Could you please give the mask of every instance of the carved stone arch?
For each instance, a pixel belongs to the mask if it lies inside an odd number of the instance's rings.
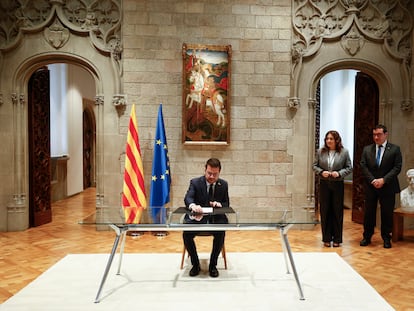
[[[393,101],[391,100],[392,92],[392,84],[390,75],[385,72],[383,68],[377,64],[369,63],[365,61],[350,59],[342,59],[325,64],[315,70],[310,77],[309,83],[308,94],[309,102],[313,102],[313,105],[308,105],[310,110],[314,110],[308,115],[311,117],[309,121],[309,128],[316,131],[316,95],[320,80],[322,78],[327,74],[334,71],[350,69],[357,70],[367,74],[375,80],[378,86],[380,102],[380,122],[386,124],[390,129],[392,126],[392,109]],[[310,169],[308,179],[309,183],[308,184],[309,192],[308,197],[312,197],[313,193],[315,193],[315,176]],[[309,153],[312,155],[316,153],[316,141],[317,137],[314,135],[309,135],[308,139]],[[311,160],[309,157],[309,166]]]
[[[28,226],[28,210],[27,191],[28,187],[27,164],[28,151],[26,145],[28,129],[27,120],[27,112],[28,82],[33,73],[40,68],[55,63],[65,63],[78,66],[82,68],[89,73],[94,81],[97,97],[103,97],[104,91],[104,85],[114,84],[104,80],[115,80],[106,78],[104,73],[111,70],[111,66],[99,68],[99,64],[78,55],[67,53],[59,53],[52,51],[28,57],[22,62],[16,65],[11,72],[12,77],[9,82],[15,98],[16,98],[12,114],[12,118],[15,125],[15,130],[13,134],[13,139],[14,177],[13,201],[9,202],[8,207],[8,231],[25,230]],[[103,123],[104,105],[104,100],[97,100],[96,103],[95,117],[98,123],[96,127],[97,132],[97,142],[96,147],[97,153],[96,168],[96,175],[100,177],[96,185],[97,193],[99,197],[103,197],[103,187],[102,176],[105,174],[103,166],[103,149],[102,132],[104,127]],[[115,110],[109,101],[109,107]],[[108,96],[110,101],[112,96]]]
[[[10,180],[10,184],[0,197],[0,213],[8,216],[0,218],[0,231],[14,231],[27,229],[28,207],[26,197],[28,179],[27,174],[27,122],[26,118],[27,108],[27,83],[32,73],[41,66],[53,63],[70,63],[81,67],[90,73],[95,82],[96,148],[96,182],[97,206],[107,205],[117,205],[119,201],[119,191],[109,182],[114,179],[105,177],[119,175],[119,167],[115,165],[104,165],[104,163],[117,163],[120,151],[124,148],[122,139],[117,139],[123,135],[119,123],[120,113],[126,105],[126,97],[123,93],[122,82],[123,73],[122,62],[122,0],[100,1],[96,0],[80,1],[46,1],[43,6],[38,6],[36,0],[1,2],[0,7],[8,18],[0,25],[0,31],[5,35],[0,38],[0,105],[4,120],[11,120],[1,128],[3,137],[10,137],[3,147],[9,151],[4,157],[6,162],[11,163],[6,179]],[[115,138],[112,145],[103,145],[105,137]]]
[[[320,65],[322,66],[315,69],[309,76],[308,84],[307,82],[302,85],[308,85],[307,91],[308,105],[308,109],[311,110],[309,114],[308,126],[310,134],[315,131],[316,119],[316,94],[319,82],[322,77],[329,73],[337,70],[352,69],[360,71],[365,73],[372,77],[377,83],[379,88],[380,108],[380,122],[386,124],[390,128],[392,128],[393,119],[392,116],[393,105],[392,96],[392,77],[378,64],[369,63],[365,61],[353,59],[343,59]],[[315,135],[308,135],[308,154],[310,155],[308,158],[308,167],[310,168],[313,162],[313,156],[316,152],[315,147]],[[309,198],[313,197],[314,189],[314,176],[312,169],[309,169],[307,179],[309,192],[307,196]],[[303,74],[307,74],[305,70]]]
[[[83,58],[78,55],[52,52],[49,52],[42,55],[37,55],[29,57],[26,61],[21,63],[13,74],[12,81],[12,88],[18,90],[25,90],[27,83],[31,76],[38,68],[56,63],[65,63],[75,65],[81,67],[91,74],[91,75],[94,80],[96,88],[96,94],[101,94],[103,89],[103,81],[102,77],[103,73],[98,69],[96,65],[89,60]]]
[[[28,151],[26,146],[27,136],[27,108],[28,82],[33,72],[43,66],[54,63],[67,63],[81,67],[91,75],[95,83],[95,90],[96,142],[96,184],[97,206],[102,205],[105,195],[105,177],[108,173],[103,164],[105,154],[104,143],[104,130],[111,135],[119,135],[118,121],[110,122],[109,126],[104,124],[105,120],[104,115],[112,116],[114,120],[118,120],[117,107],[113,102],[113,98],[124,98],[125,96],[119,93],[119,74],[114,68],[111,59],[95,50],[87,44],[90,50],[84,49],[76,54],[70,52],[79,48],[80,41],[84,41],[89,39],[80,37],[72,41],[70,39],[68,43],[61,51],[43,49],[39,44],[32,44],[32,49],[18,49],[10,53],[2,54],[8,66],[6,77],[5,69],[1,75],[0,89],[5,99],[1,110],[10,116],[11,124],[9,131],[12,138],[10,146],[10,157],[13,169],[10,177],[11,183],[10,199],[5,202],[3,206],[7,206],[7,214],[5,231],[17,231],[26,229],[28,225],[28,210],[27,191],[28,187],[27,162]],[[32,42],[38,42],[39,35],[35,34],[26,37],[22,45],[30,46]],[[119,195],[115,194],[111,200],[116,201]]]
[[[412,110],[411,77],[411,64],[413,23],[412,6],[403,1],[383,2],[375,2],[363,0],[357,2],[349,1],[318,2],[310,0],[292,1],[292,27],[293,31],[292,48],[291,92],[287,107],[294,113],[294,134],[288,144],[288,152],[293,155],[293,175],[288,178],[287,191],[294,193],[292,197],[294,206],[305,206],[304,212],[314,206],[314,176],[312,165],[314,159],[315,139],[316,89],[320,78],[329,71],[342,68],[354,68],[367,73],[377,81],[380,92],[380,104],[379,119],[392,129],[392,140],[396,143],[402,145],[405,132],[404,122],[399,122],[402,115],[401,110],[405,112]],[[299,190],[296,185],[303,185]],[[303,152],[304,147],[308,152]]]
[[[411,78],[411,68],[413,20],[412,2],[400,1],[394,1],[385,3],[362,0],[357,2],[345,1],[336,1],[329,3],[306,0],[292,2],[292,26],[293,30],[292,57],[292,88],[291,97],[288,104],[290,108],[299,108],[301,96],[299,97],[301,80],[309,74],[305,69],[309,63],[316,63],[321,60],[328,62],[344,59],[354,58],[363,62],[383,65],[386,73],[392,71],[398,75],[397,84],[401,95],[398,99],[402,110],[408,111],[412,109]]]
[[[315,151],[315,139],[316,101],[316,91],[320,78],[329,72],[342,69],[355,69],[366,73],[376,80],[380,91],[380,107],[379,120],[387,125],[393,132],[395,127],[401,127],[403,122],[398,122],[395,118],[401,113],[400,104],[404,96],[404,82],[399,72],[394,69],[399,66],[398,61],[383,54],[376,60],[369,54],[380,48],[374,43],[367,43],[368,51],[360,51],[359,57],[349,58],[337,42],[326,43],[325,48],[320,50],[318,54],[310,58],[304,60],[301,64],[300,77],[297,81],[297,93],[291,97],[302,104],[295,110],[295,134],[290,142],[289,147],[295,155],[293,160],[296,176],[292,176],[292,184],[299,184],[306,180],[305,192],[302,197],[296,191],[294,199],[296,205],[307,206],[306,210],[314,206],[314,174],[312,168]],[[298,152],[306,145],[307,153]],[[392,139],[398,143],[393,135]],[[397,137],[398,131],[394,131]]]
[[[386,73],[382,67],[378,66],[378,64],[370,63],[356,59],[341,59],[330,63],[326,64],[315,71],[310,80],[308,94],[308,98],[315,98],[315,96],[320,79],[324,77],[327,74],[334,71],[351,69],[360,71],[365,73],[372,77],[377,83],[380,91],[380,97],[381,101],[386,103],[390,102],[392,84],[391,81],[391,77]]]

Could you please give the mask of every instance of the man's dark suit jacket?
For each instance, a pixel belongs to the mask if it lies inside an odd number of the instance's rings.
[[[402,156],[399,146],[387,142],[385,148],[380,166],[377,166],[376,161],[376,144],[372,144],[364,147],[360,163],[368,188],[372,187],[371,182],[375,179],[380,178],[384,178],[384,186],[382,190],[386,191],[390,191],[390,193],[400,193],[400,185],[397,177],[401,170],[402,166]]]
[[[209,207],[209,198],[207,190],[207,184],[205,176],[200,176],[202,177],[193,178],[190,182],[189,188],[185,196],[184,201],[187,208],[188,208],[190,204],[194,203],[203,207]],[[228,183],[224,180],[219,178],[215,185],[214,192],[214,200],[221,203],[223,207],[229,207]],[[225,215],[216,215],[214,216],[204,217],[199,223],[214,222],[221,222],[227,219]],[[188,215],[186,215],[186,222],[196,222],[189,219]],[[222,218],[226,219],[218,220]]]

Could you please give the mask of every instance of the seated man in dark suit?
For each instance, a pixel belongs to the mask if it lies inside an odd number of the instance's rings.
[[[219,178],[221,168],[221,164],[219,160],[215,158],[210,158],[205,165],[205,172],[204,176],[198,177],[192,179],[184,199],[185,205],[192,213],[185,216],[185,223],[198,224],[220,224],[229,223],[225,214],[217,215],[203,215],[202,207],[211,207],[216,208],[225,207],[229,207],[228,183],[224,180]],[[200,271],[200,264],[194,240],[199,231],[184,231],[183,236],[184,244],[190,256],[192,265],[189,275],[194,276],[198,275]],[[219,273],[216,267],[218,257],[223,247],[225,236],[225,231],[212,231],[210,232],[214,237],[212,250],[209,265],[209,273],[211,277],[218,277]]]

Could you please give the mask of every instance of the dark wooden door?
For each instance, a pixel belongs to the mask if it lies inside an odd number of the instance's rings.
[[[352,221],[359,223],[363,223],[364,213],[364,194],[363,183],[364,181],[360,167],[360,162],[363,148],[367,145],[373,143],[372,132],[373,127],[378,123],[379,115],[379,95],[378,86],[375,80],[368,75],[364,73],[359,72],[356,77],[355,94],[355,106],[354,129],[354,149],[352,199]]]
[[[317,87],[316,91],[316,95],[315,118],[316,123],[315,130],[315,137],[314,135],[315,143],[315,150],[317,150],[321,147],[319,143],[320,139],[320,114],[321,106],[320,108],[321,103],[320,100],[321,88],[321,84],[319,80]],[[314,189],[315,189],[314,193],[315,203],[315,219],[319,219],[320,214],[319,199],[320,183],[320,179],[318,174],[315,174],[315,185]]]
[[[91,113],[87,108],[83,112],[83,188],[86,189],[90,187],[94,186],[93,170],[94,148],[95,134],[94,136],[95,131],[93,115]]]
[[[34,73],[29,80],[28,91],[28,122],[29,154],[29,225],[32,227],[41,225],[52,221],[51,198],[51,182],[50,159],[50,103],[49,80],[49,72],[47,68],[41,68]]]

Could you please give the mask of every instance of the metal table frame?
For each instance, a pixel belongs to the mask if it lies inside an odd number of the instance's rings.
[[[108,261],[95,299],[95,303],[99,303],[101,299],[101,294],[104,286],[120,241],[121,241],[120,254],[117,275],[119,275],[122,263],[122,259],[127,232],[132,230],[147,231],[230,231],[248,231],[279,230],[282,241],[282,246],[287,272],[290,275],[290,266],[293,272],[299,292],[300,300],[305,300],[302,288],[296,268],[287,235],[288,231],[295,223],[282,223],[256,224],[217,224],[214,225],[210,224],[195,225],[185,224],[173,224],[169,223],[165,224],[123,224],[109,223],[107,224],[115,231],[116,235]]]

